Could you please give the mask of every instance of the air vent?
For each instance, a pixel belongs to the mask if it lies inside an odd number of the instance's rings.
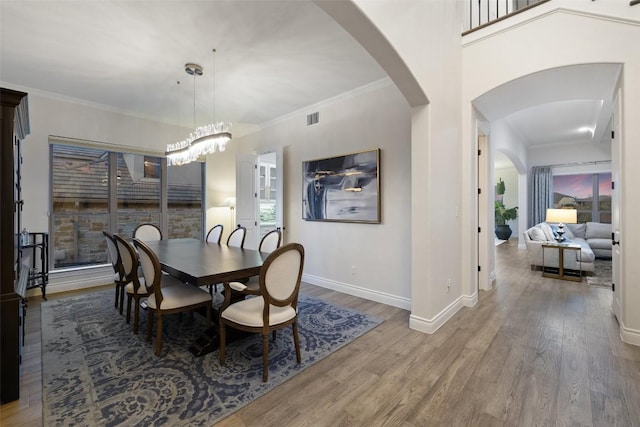
[[[318,123],[319,121],[319,112],[313,112],[315,113],[308,114],[307,117],[307,126],[310,126]]]

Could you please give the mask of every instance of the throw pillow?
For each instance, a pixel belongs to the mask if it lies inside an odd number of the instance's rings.
[[[535,226],[530,229],[529,230],[529,237],[534,241],[545,241],[547,240],[545,235],[541,228],[537,226]]]
[[[545,236],[547,241],[555,241],[554,233],[549,224],[545,223],[540,223],[540,227],[544,233]]]
[[[585,238],[586,228],[586,224],[582,223],[580,224],[565,224],[565,229],[569,228],[574,236],[574,238]]]

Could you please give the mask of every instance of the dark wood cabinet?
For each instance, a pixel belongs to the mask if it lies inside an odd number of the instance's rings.
[[[0,148],[0,348],[0,401],[3,403],[19,399],[21,343],[22,297],[17,291],[20,281],[20,250],[18,237],[21,226],[21,216],[22,206],[20,180],[21,156],[21,139],[25,137],[29,130],[27,108],[27,93],[0,88],[0,127],[1,131]]]

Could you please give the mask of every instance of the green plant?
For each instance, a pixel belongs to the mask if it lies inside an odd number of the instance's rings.
[[[502,225],[506,224],[506,221],[511,220],[517,218],[517,211],[518,207],[506,208],[501,201],[495,201],[495,221],[496,225]]]
[[[496,185],[496,191],[497,195],[503,195],[505,192],[505,184],[504,182],[500,177],[499,180],[497,184]]]

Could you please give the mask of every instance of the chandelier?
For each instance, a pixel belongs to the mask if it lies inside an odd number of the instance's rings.
[[[195,161],[201,156],[218,152],[224,152],[227,143],[233,138],[230,132],[230,125],[222,121],[215,123],[215,57],[214,60],[214,74],[213,113],[214,122],[207,125],[198,127],[185,139],[175,143],[167,144],[167,148],[166,153],[168,166],[186,164]],[[185,72],[193,77],[194,87],[194,123],[195,121],[195,77],[203,75],[203,69],[200,65],[193,63],[187,63],[185,66]],[[215,55],[215,48],[213,52]]]

